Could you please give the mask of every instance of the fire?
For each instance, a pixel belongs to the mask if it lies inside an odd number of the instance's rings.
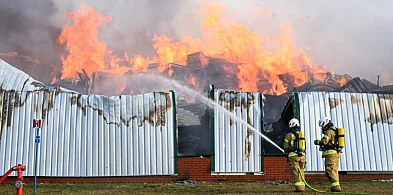
[[[171,67],[168,71],[168,76],[170,76],[171,77],[173,73],[174,72],[172,68]]]
[[[149,58],[136,54],[130,59],[126,52],[124,59],[114,55],[112,51],[107,48],[106,44],[97,39],[98,30],[104,22],[110,22],[112,18],[101,14],[83,3],[78,13],[69,13],[67,17],[73,21],[73,25],[65,26],[57,42],[67,45],[68,53],[66,57],[62,56],[63,67],[62,78],[74,78],[81,69],[85,69],[89,76],[95,72],[103,71],[115,74],[122,74],[127,71],[138,72],[146,72],[148,65],[154,62],[159,62],[158,71],[161,72],[167,70],[170,77],[173,73],[173,69],[168,69],[168,63],[187,65],[187,56],[192,53],[201,52],[207,56],[215,58],[220,58],[238,65],[239,71],[234,73],[239,84],[239,89],[247,91],[257,91],[260,83],[268,84],[269,88],[259,92],[270,94],[281,94],[287,92],[287,85],[278,75],[287,75],[296,87],[308,82],[311,78],[324,80],[320,75],[327,70],[313,64],[310,58],[305,55],[304,51],[296,47],[292,40],[290,32],[291,30],[289,24],[281,24],[281,34],[274,38],[269,38],[257,32],[251,30],[228,15],[226,9],[218,3],[210,2],[201,4],[202,19],[200,26],[202,33],[202,38],[195,38],[186,34],[179,39],[165,35],[154,35],[152,40],[156,55]],[[271,15],[272,11],[268,9],[259,9],[259,15]],[[201,58],[202,69],[209,65],[209,58]],[[189,82],[198,87],[196,79],[193,74]],[[130,66],[120,66],[119,62],[123,60],[129,62]],[[269,50],[266,46],[273,46],[274,50]]]
[[[196,81],[196,79],[194,75],[192,74],[191,73],[188,81],[188,83],[194,86],[198,89],[199,87]]]
[[[157,55],[158,55],[159,62],[163,65],[158,68],[161,73],[166,68],[166,64],[171,63],[186,64],[187,55],[191,53],[197,52],[199,50],[190,48],[189,44],[185,43],[183,43],[188,41],[186,40],[192,40],[187,37],[185,37],[183,42],[175,42],[174,43],[173,38],[168,37],[165,35],[157,36],[156,34],[153,39],[154,44],[153,45],[153,46],[156,50]]]
[[[58,44],[66,44],[68,51],[68,56],[62,56],[63,69],[62,72],[62,79],[69,78],[74,78],[77,76],[77,72],[84,69],[89,77],[95,72],[104,71],[112,73],[121,73],[126,72],[128,68],[119,66],[118,63],[121,59],[111,53],[114,53],[107,48],[106,44],[98,40],[98,30],[104,22],[110,22],[112,18],[109,16],[104,16],[87,5],[83,3],[78,13],[69,13],[67,18],[73,21],[73,25],[68,25],[64,27],[58,39]]]
[[[120,88],[116,90],[116,94],[121,94],[123,92],[127,85],[126,84],[122,84]]]
[[[150,58],[145,58],[142,56],[138,54],[134,55],[134,58],[129,58],[127,53],[125,51],[125,60],[129,62],[132,66],[131,70],[134,72],[146,72],[148,67],[149,66],[145,65],[153,62],[155,61],[148,59]]]
[[[317,73],[322,71],[322,69],[313,65],[310,59],[306,56],[302,54],[302,60],[298,62],[293,61],[293,56],[304,53],[292,43],[291,38],[289,25],[282,23],[282,34],[274,40],[277,49],[273,53],[263,46],[263,42],[269,42],[268,38],[256,32],[252,31],[245,26],[227,16],[225,8],[215,2],[202,5],[201,11],[203,15],[203,19],[200,26],[203,34],[203,39],[194,39],[188,36],[184,38],[179,42],[175,42],[164,35],[154,37],[154,46],[157,50],[161,60],[161,62],[176,61],[182,62],[187,54],[197,51],[202,51],[205,55],[209,56],[222,58],[230,62],[238,64],[240,70],[237,76],[239,83],[239,89],[250,91],[258,91],[257,83],[261,80],[268,80],[272,90],[265,90],[264,93],[270,93],[281,94],[287,91],[286,87],[277,75],[301,71],[306,68],[311,69],[312,73]],[[296,85],[304,84],[309,78],[301,78]],[[296,73],[292,76],[296,77]]]
[[[337,82],[338,82],[340,86],[344,86],[348,81],[347,79],[343,77],[344,78],[340,78]]]
[[[54,77],[51,82],[51,86],[52,85],[58,81],[59,80],[55,77]]]
[[[182,101],[183,100],[187,102],[188,103],[195,103],[196,102],[194,98],[191,98],[179,97],[179,100]]]

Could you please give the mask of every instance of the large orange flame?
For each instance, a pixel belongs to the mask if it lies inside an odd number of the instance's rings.
[[[105,43],[99,41],[97,37],[99,27],[105,22],[111,22],[111,17],[102,15],[83,3],[78,13],[69,13],[68,17],[75,23],[71,26],[65,26],[58,40],[60,44],[66,44],[69,53],[67,57],[62,57],[63,65],[62,78],[75,78],[78,71],[85,70],[89,76],[95,72],[104,71],[122,75],[125,71],[142,72],[147,71],[148,65],[154,62],[159,62],[158,71],[162,72],[167,70],[169,62],[187,66],[187,56],[192,53],[201,52],[207,56],[224,59],[228,62],[237,64],[240,71],[236,72],[239,85],[239,89],[247,91],[258,91],[258,86],[262,83],[269,86],[261,92],[271,94],[281,94],[287,91],[287,84],[280,79],[280,74],[291,78],[292,83],[295,87],[307,83],[310,79],[323,80],[320,74],[327,70],[313,64],[303,51],[292,42],[289,24],[281,24],[281,34],[273,39],[251,30],[228,15],[226,9],[218,3],[210,2],[201,4],[201,13],[203,17],[200,26],[202,33],[201,39],[185,35],[177,40],[166,35],[154,35],[152,41],[157,55],[149,58],[136,54],[130,59],[125,52],[125,60],[131,64],[127,67],[118,64],[122,59],[112,54],[112,51],[108,49]],[[210,59],[200,58],[202,68],[208,66]],[[272,14],[271,10],[261,9],[259,15]],[[173,70],[168,69],[168,75],[172,76]],[[189,83],[195,82],[195,77],[190,78]],[[273,52],[266,47],[274,47]],[[344,84],[344,80],[339,83]]]
[[[68,54],[66,57],[62,56],[63,69],[62,72],[62,79],[67,78],[75,78],[78,72],[84,69],[90,77],[94,72],[105,71],[113,73],[122,73],[128,70],[128,68],[119,66],[118,63],[121,59],[113,55],[111,50],[107,48],[106,44],[98,40],[98,28],[105,22],[111,22],[111,16],[104,16],[87,5],[83,3],[78,13],[69,13],[67,18],[73,20],[73,25],[67,25],[62,31],[58,39],[58,43],[67,45],[68,50]]]
[[[236,21],[226,16],[226,12],[225,8],[216,3],[203,4],[201,10],[204,17],[201,23],[201,28],[203,35],[203,39],[194,39],[188,36],[183,37],[181,41],[176,42],[164,35],[156,36],[153,41],[161,62],[184,62],[187,55],[193,52],[201,51],[208,56],[223,58],[230,62],[238,64],[240,71],[237,77],[240,89],[250,91],[258,91],[258,83],[260,79],[267,80],[270,85],[271,90],[262,91],[265,93],[270,93],[281,94],[287,91],[286,87],[283,82],[279,79],[278,75],[283,74],[293,74],[294,78],[299,76],[296,73],[305,69],[311,69],[311,73],[325,72],[322,68],[313,65],[310,59],[292,43],[291,38],[289,25],[285,24],[282,25],[282,34],[275,40],[271,41],[266,37],[256,32],[252,31],[245,26]],[[273,53],[264,47],[263,42],[273,42],[277,49]],[[298,86],[308,81],[308,79],[305,75],[303,78],[298,78],[295,84]],[[300,54],[300,61],[294,61],[293,57]]]

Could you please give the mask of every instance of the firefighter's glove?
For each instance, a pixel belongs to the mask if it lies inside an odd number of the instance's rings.
[[[314,140],[314,145],[320,145],[320,140]]]

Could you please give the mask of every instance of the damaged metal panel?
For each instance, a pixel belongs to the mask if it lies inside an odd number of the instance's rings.
[[[261,162],[261,137],[251,130],[244,124],[217,108],[214,108],[214,161],[212,165],[214,168],[213,172],[220,173],[254,173],[262,171]],[[253,127],[260,133],[262,130],[262,126],[263,104],[262,100],[263,96],[261,93],[251,92],[238,92],[220,89],[218,90],[213,89],[214,93],[214,101],[218,104],[232,113]]]
[[[1,59],[0,60],[0,89],[8,91],[30,91],[42,89],[45,86],[40,82],[36,81],[33,79],[28,75],[22,71],[19,70],[14,67],[13,67]]]
[[[1,91],[0,95],[1,105],[1,126],[0,155],[3,160],[0,163],[1,173],[5,173],[9,168],[19,163],[30,167],[23,175],[28,176],[33,176],[34,154],[34,142],[35,132],[32,128],[32,119],[39,118],[43,120],[43,124],[41,136],[41,142],[39,146],[38,176],[76,176],[80,177],[89,176],[122,176],[145,175],[168,175],[175,174],[176,154],[175,150],[176,136],[176,127],[174,121],[175,113],[173,102],[174,94],[157,92],[135,96],[125,96],[109,97],[93,95],[88,96],[58,91],[41,91],[22,93],[11,91]]]
[[[135,96],[123,96],[109,97],[94,95],[86,96],[66,89],[46,87],[21,71],[0,60],[0,159],[1,174],[6,172],[9,168],[20,163],[28,167],[24,175],[33,177],[34,157],[34,145],[35,131],[32,127],[32,119],[42,119],[41,142],[39,146],[38,176],[86,177],[91,176],[122,176],[145,175],[171,175],[177,172],[176,164],[177,144],[176,101],[175,92],[157,92]]]
[[[84,177],[93,176],[126,176],[149,175],[171,175],[177,172],[176,162],[177,148],[176,99],[174,92],[157,92],[134,96],[124,96],[108,97],[96,95],[82,95],[66,89],[47,87],[33,79],[23,72],[0,60],[0,160],[0,175],[4,174],[11,167],[21,163],[28,168],[22,175],[33,176],[34,170],[34,163],[35,131],[32,127],[32,119],[43,119],[38,156],[38,176]]]
[[[393,149],[393,95],[383,94],[355,93],[340,93],[336,92],[332,93],[318,92],[303,92],[297,94],[298,98],[301,127],[304,129],[307,141],[307,160],[306,171],[324,171],[324,164],[317,146],[313,145],[313,140],[322,138],[321,128],[318,125],[318,121],[321,117],[326,116],[331,117],[333,123],[338,127],[343,127],[345,130],[345,147],[340,160],[340,171],[393,171],[393,165],[392,153]]]

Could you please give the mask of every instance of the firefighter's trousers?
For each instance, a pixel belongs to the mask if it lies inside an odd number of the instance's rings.
[[[294,183],[296,190],[301,190],[301,191],[305,190],[305,183],[303,182],[299,173],[298,171],[299,167],[304,177],[304,171],[306,162],[305,160],[305,156],[300,156],[302,157],[297,156],[288,157],[288,159],[290,164],[290,168],[292,173],[292,179]]]
[[[340,189],[339,176],[338,172],[339,166],[339,159],[341,155],[340,153],[336,154],[333,154],[323,155],[323,158],[325,158],[325,169],[326,175],[331,183],[331,188],[334,189]]]

